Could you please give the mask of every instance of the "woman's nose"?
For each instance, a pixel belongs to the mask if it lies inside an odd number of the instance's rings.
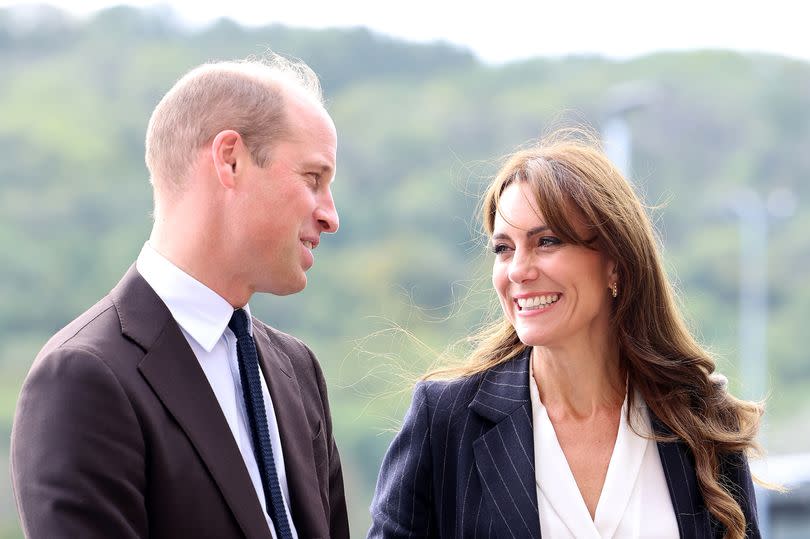
[[[508,277],[511,282],[518,284],[537,279],[539,271],[531,254],[520,251],[516,251],[513,257],[508,270]]]

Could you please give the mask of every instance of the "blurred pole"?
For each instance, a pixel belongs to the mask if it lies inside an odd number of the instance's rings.
[[[611,161],[625,177],[629,178],[629,172],[632,156],[632,135],[624,114],[619,113],[610,115],[604,123],[602,130],[602,138],[606,154]]]
[[[740,257],[739,261],[740,267],[740,369],[744,398],[751,400],[760,400],[765,396],[767,375],[767,338],[766,334],[768,311],[767,257],[768,251],[768,210],[762,198],[752,189],[744,189],[739,191],[732,203],[731,208],[739,219]]]
[[[768,376],[767,355],[768,289],[767,269],[768,255],[768,208],[758,193],[748,188],[739,191],[731,202],[731,208],[739,220],[740,256],[739,260],[740,274],[739,365],[742,384],[742,397],[747,400],[761,401],[765,396]],[[769,498],[767,490],[755,484],[759,522],[762,539],[768,539],[771,534]],[[760,433],[760,443],[766,447],[763,423]]]
[[[632,164],[632,149],[633,143],[632,132],[627,120],[628,116],[639,110],[654,104],[661,91],[658,84],[648,80],[635,80],[621,83],[610,88],[604,95],[601,115],[603,119],[601,133],[604,150],[608,157],[624,176],[629,178]]]

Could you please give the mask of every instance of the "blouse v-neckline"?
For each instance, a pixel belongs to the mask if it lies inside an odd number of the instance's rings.
[[[595,513],[592,519],[563,452],[546,409],[540,400],[539,392],[530,370],[530,386],[534,431],[534,445],[535,477],[538,490],[538,504],[540,512],[552,510],[573,537],[599,539],[613,537],[626,513],[644,464],[647,451],[655,451],[654,442],[636,434],[627,423],[628,400],[626,394],[623,405],[616,439]],[[634,403],[633,426],[642,433],[652,432],[649,417],[641,396],[636,393]],[[677,538],[677,525],[674,518],[674,511],[670,508],[671,524],[675,524],[675,535]],[[661,471],[664,491],[667,484]],[[551,533],[550,537],[557,537],[556,533]],[[544,518],[540,518],[542,527]],[[655,460],[659,458],[656,451]]]

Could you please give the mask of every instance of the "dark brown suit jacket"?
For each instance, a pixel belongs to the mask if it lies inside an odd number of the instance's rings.
[[[214,394],[188,343],[164,304],[133,266],[111,293],[53,337],[37,357],[20,393],[12,434],[11,459],[12,481],[24,533],[30,538],[154,538],[180,539],[271,538],[270,532],[240,452]],[[344,538],[349,536],[341,467],[334,439],[324,379],[313,353],[300,341],[254,320],[254,337],[278,419],[291,501],[291,513],[300,538]]]

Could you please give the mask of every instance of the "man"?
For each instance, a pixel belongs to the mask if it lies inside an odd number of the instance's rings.
[[[349,537],[341,470],[322,373],[311,351],[301,342],[250,317],[247,303],[255,291],[283,295],[303,290],[321,234],[338,230],[338,218],[331,192],[336,156],[336,130],[323,105],[317,77],[307,66],[275,57],[266,62],[233,62],[202,65],[184,76],[160,101],[150,119],[146,140],[146,159],[154,191],[154,227],[135,264],[108,295],[52,338],[37,357],[20,394],[12,435],[12,480],[24,532],[31,538],[272,538]]]

